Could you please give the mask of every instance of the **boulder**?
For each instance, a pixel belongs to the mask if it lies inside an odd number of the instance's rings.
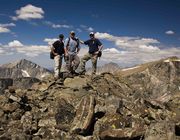
[[[84,135],[88,134],[91,126],[93,122],[92,123],[94,114],[95,101],[95,98],[92,96],[88,96],[88,95],[81,99],[79,106],[78,104],[78,106],[76,111],[76,115],[72,124],[71,132]]]
[[[0,78],[0,94],[3,94],[5,89],[9,88],[8,87],[8,86],[12,86],[13,84],[13,80],[9,78]]]
[[[162,121],[160,121],[156,123],[152,123],[146,131],[145,136],[145,140],[175,140],[175,124],[172,122]]]

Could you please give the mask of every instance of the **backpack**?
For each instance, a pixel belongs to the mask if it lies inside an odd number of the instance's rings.
[[[77,43],[76,48],[78,48],[79,44],[79,39],[77,38],[75,38],[75,40]],[[66,46],[67,50],[69,49],[67,47],[69,46],[70,38],[69,36],[68,41],[68,42]]]
[[[50,51],[50,59],[54,59],[55,56],[54,55],[52,51]]]
[[[99,57],[103,56],[102,55],[102,51],[99,51],[97,55]]]

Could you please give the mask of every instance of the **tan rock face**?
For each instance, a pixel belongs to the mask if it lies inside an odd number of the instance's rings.
[[[180,93],[179,88],[180,78],[180,66],[179,61],[171,61],[165,62],[161,60],[153,63],[141,65],[132,70],[123,71],[124,75],[115,75],[108,73],[106,73],[92,77],[88,75],[82,76],[76,76],[73,78],[60,79],[56,81],[51,77],[33,85],[32,89],[24,89],[10,88],[5,90],[4,94],[0,95],[0,139],[30,139],[37,140],[41,139],[46,140],[52,139],[63,140],[132,140],[163,140],[174,140],[179,139],[180,135],[179,131],[180,129]]]

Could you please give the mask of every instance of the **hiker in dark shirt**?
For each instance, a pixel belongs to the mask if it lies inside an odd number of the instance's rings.
[[[82,59],[81,58],[80,66],[80,70],[79,74],[85,74],[86,70],[85,69],[85,65],[87,61],[91,59],[92,63],[92,75],[95,75],[96,74],[97,64],[97,59],[99,54],[100,54],[103,47],[101,42],[96,38],[95,37],[94,33],[92,32],[89,34],[90,38],[89,40],[82,42],[84,41],[80,41],[80,43],[87,45],[88,45],[89,49],[88,53],[84,55]]]
[[[55,64],[54,69],[54,75],[55,79],[58,79],[60,75],[60,71],[61,69],[63,56],[65,52],[64,47],[64,41],[63,43],[64,35],[62,34],[59,35],[59,40],[55,41],[52,45],[51,50],[54,56],[54,60]]]

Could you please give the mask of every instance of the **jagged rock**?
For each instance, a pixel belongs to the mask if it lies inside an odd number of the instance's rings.
[[[35,90],[44,91],[48,89],[53,85],[55,84],[55,81],[50,81],[52,82],[46,81],[41,81],[41,82],[33,84],[31,88]]]
[[[3,106],[2,107],[1,109],[5,112],[12,112],[19,108],[21,106],[17,103],[16,102],[12,103],[8,103]]]
[[[130,139],[139,139],[143,138],[144,133],[144,129],[142,128],[132,128],[134,129],[130,128],[124,128],[126,129],[121,129],[117,130],[117,129],[106,130],[100,134],[100,138],[103,140],[119,139],[129,140]]]
[[[0,110],[0,116],[1,118],[4,114],[4,112],[1,108]]]
[[[27,89],[31,88],[31,86],[35,83],[41,82],[40,81],[40,80],[36,78],[28,77],[24,77],[20,78],[17,78],[13,80],[13,86],[16,87],[17,87],[21,89]]]
[[[94,135],[96,136],[100,136],[102,140],[103,139],[109,139],[107,138],[116,139],[125,139],[139,137],[143,136],[144,132],[145,132],[145,128],[143,123],[142,120],[137,119],[133,118],[130,116],[123,116],[119,114],[113,114],[115,115],[110,114],[108,115],[106,115],[102,118],[96,122],[94,129]]]
[[[8,87],[8,86],[12,86],[13,84],[13,80],[9,78],[0,78],[0,94],[3,94],[5,89],[9,88]]]
[[[75,116],[75,111],[74,107],[70,104],[65,101],[67,100],[61,99],[59,102],[58,109],[57,107],[57,112],[55,116],[56,121],[57,125],[57,128],[62,130],[65,131],[69,131],[71,123],[72,123]]]
[[[145,139],[146,140],[157,140],[155,139],[160,140],[175,140],[175,124],[171,122],[163,121],[156,123],[152,123],[148,129],[146,130]]]
[[[46,118],[39,120],[38,125],[40,127],[46,127],[44,126],[49,127],[55,127],[56,126],[56,122],[55,118],[49,117],[51,118],[44,119]]]
[[[87,132],[89,131],[93,120],[94,112],[95,100],[93,96],[87,96],[83,98],[82,99],[80,102],[79,106],[77,107],[76,114],[76,118],[75,116],[74,120],[72,124],[72,127],[71,132],[79,134],[87,135],[86,134],[91,132]]]
[[[64,84],[66,87],[75,88],[79,89],[80,88],[87,86],[88,80],[88,78],[75,77],[73,78],[66,78],[64,82]]]
[[[21,118],[21,123],[23,126],[23,131],[26,133],[30,133],[32,129],[31,130],[32,126],[33,117],[31,113],[32,112],[25,112],[25,113]]]

